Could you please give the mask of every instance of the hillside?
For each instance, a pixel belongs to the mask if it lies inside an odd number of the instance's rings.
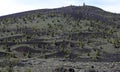
[[[120,70],[119,66],[120,58],[120,14],[111,13],[103,10],[99,8],[92,6],[66,6],[68,7],[64,7],[53,9],[43,9],[30,11],[19,13],[3,16],[0,17],[0,58],[1,56],[0,66],[5,66],[8,64],[10,70],[16,66],[17,66],[19,71],[19,65],[21,65],[25,67],[28,66],[40,65],[38,63],[43,60],[44,61],[46,61],[46,65],[49,61],[51,66],[52,62],[56,62],[61,65],[65,62],[77,62],[83,64],[80,62],[89,62],[91,67],[91,64],[97,65],[93,63],[95,62],[100,63],[105,62],[105,63],[109,62],[111,65],[111,61],[116,63],[114,67],[110,68],[115,72],[116,72],[116,69]],[[63,72],[58,69],[54,72]],[[6,70],[5,68],[1,68],[1,71]],[[3,61],[6,61],[5,64],[2,64]],[[85,63],[85,69],[87,66],[86,65]],[[82,72],[87,72],[85,71],[79,71]],[[72,71],[68,70],[70,71],[68,72],[74,72]],[[80,72],[76,70],[75,72]],[[92,71],[87,71],[90,72],[94,72]],[[92,65],[92,69],[94,68]],[[21,71],[19,72],[23,72],[25,71]],[[12,61],[12,66],[11,64]],[[73,71],[73,66],[72,69]]]

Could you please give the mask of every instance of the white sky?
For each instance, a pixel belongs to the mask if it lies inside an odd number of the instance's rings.
[[[66,6],[71,5],[81,5],[85,2],[86,4],[99,7],[107,11],[113,12],[116,13],[120,13],[120,0],[0,0],[0,16],[5,15],[11,14],[14,13],[26,11],[31,10],[37,9],[50,8],[54,8]]]

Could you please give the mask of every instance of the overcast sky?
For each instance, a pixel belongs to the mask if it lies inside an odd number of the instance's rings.
[[[37,9],[50,8],[54,8],[66,6],[71,5],[77,5],[77,6],[81,5],[85,2],[87,5],[96,6],[101,8],[107,11],[113,12],[116,13],[120,13],[120,0],[0,0],[0,16],[5,15],[11,14],[14,13],[26,11],[31,10]]]

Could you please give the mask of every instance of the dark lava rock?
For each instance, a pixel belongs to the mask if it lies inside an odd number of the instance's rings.
[[[56,72],[66,72],[68,70],[62,67],[61,68],[57,68],[53,71]]]
[[[59,67],[61,68],[57,68],[53,71],[56,72],[74,72],[76,71],[72,68],[67,68]]]
[[[72,67],[71,69],[70,67],[69,72],[75,72],[75,71]]]

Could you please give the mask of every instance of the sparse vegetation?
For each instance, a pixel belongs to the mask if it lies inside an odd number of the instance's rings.
[[[76,62],[79,61],[79,62],[83,61],[84,62],[93,61],[100,62],[98,61],[115,62],[119,62],[120,60],[120,56],[119,58],[120,52],[120,27],[120,23],[119,18],[120,20],[120,15],[104,11],[103,10],[96,7],[84,5],[85,6],[71,6],[48,10],[37,10],[30,12],[19,13],[17,14],[0,17],[0,66],[7,69],[5,70],[8,72],[13,72],[14,67],[24,66],[28,66],[33,67],[34,63],[41,65],[42,63],[33,62],[33,65],[32,63],[32,59],[43,59],[45,60],[55,58],[53,59],[59,60],[64,59],[63,62],[66,61]],[[2,60],[4,61],[4,59],[7,59],[5,64],[1,64]],[[15,60],[11,66],[11,59],[16,59]],[[25,71],[28,72],[32,72],[32,68]],[[72,70],[67,69],[67,70],[72,71]]]

